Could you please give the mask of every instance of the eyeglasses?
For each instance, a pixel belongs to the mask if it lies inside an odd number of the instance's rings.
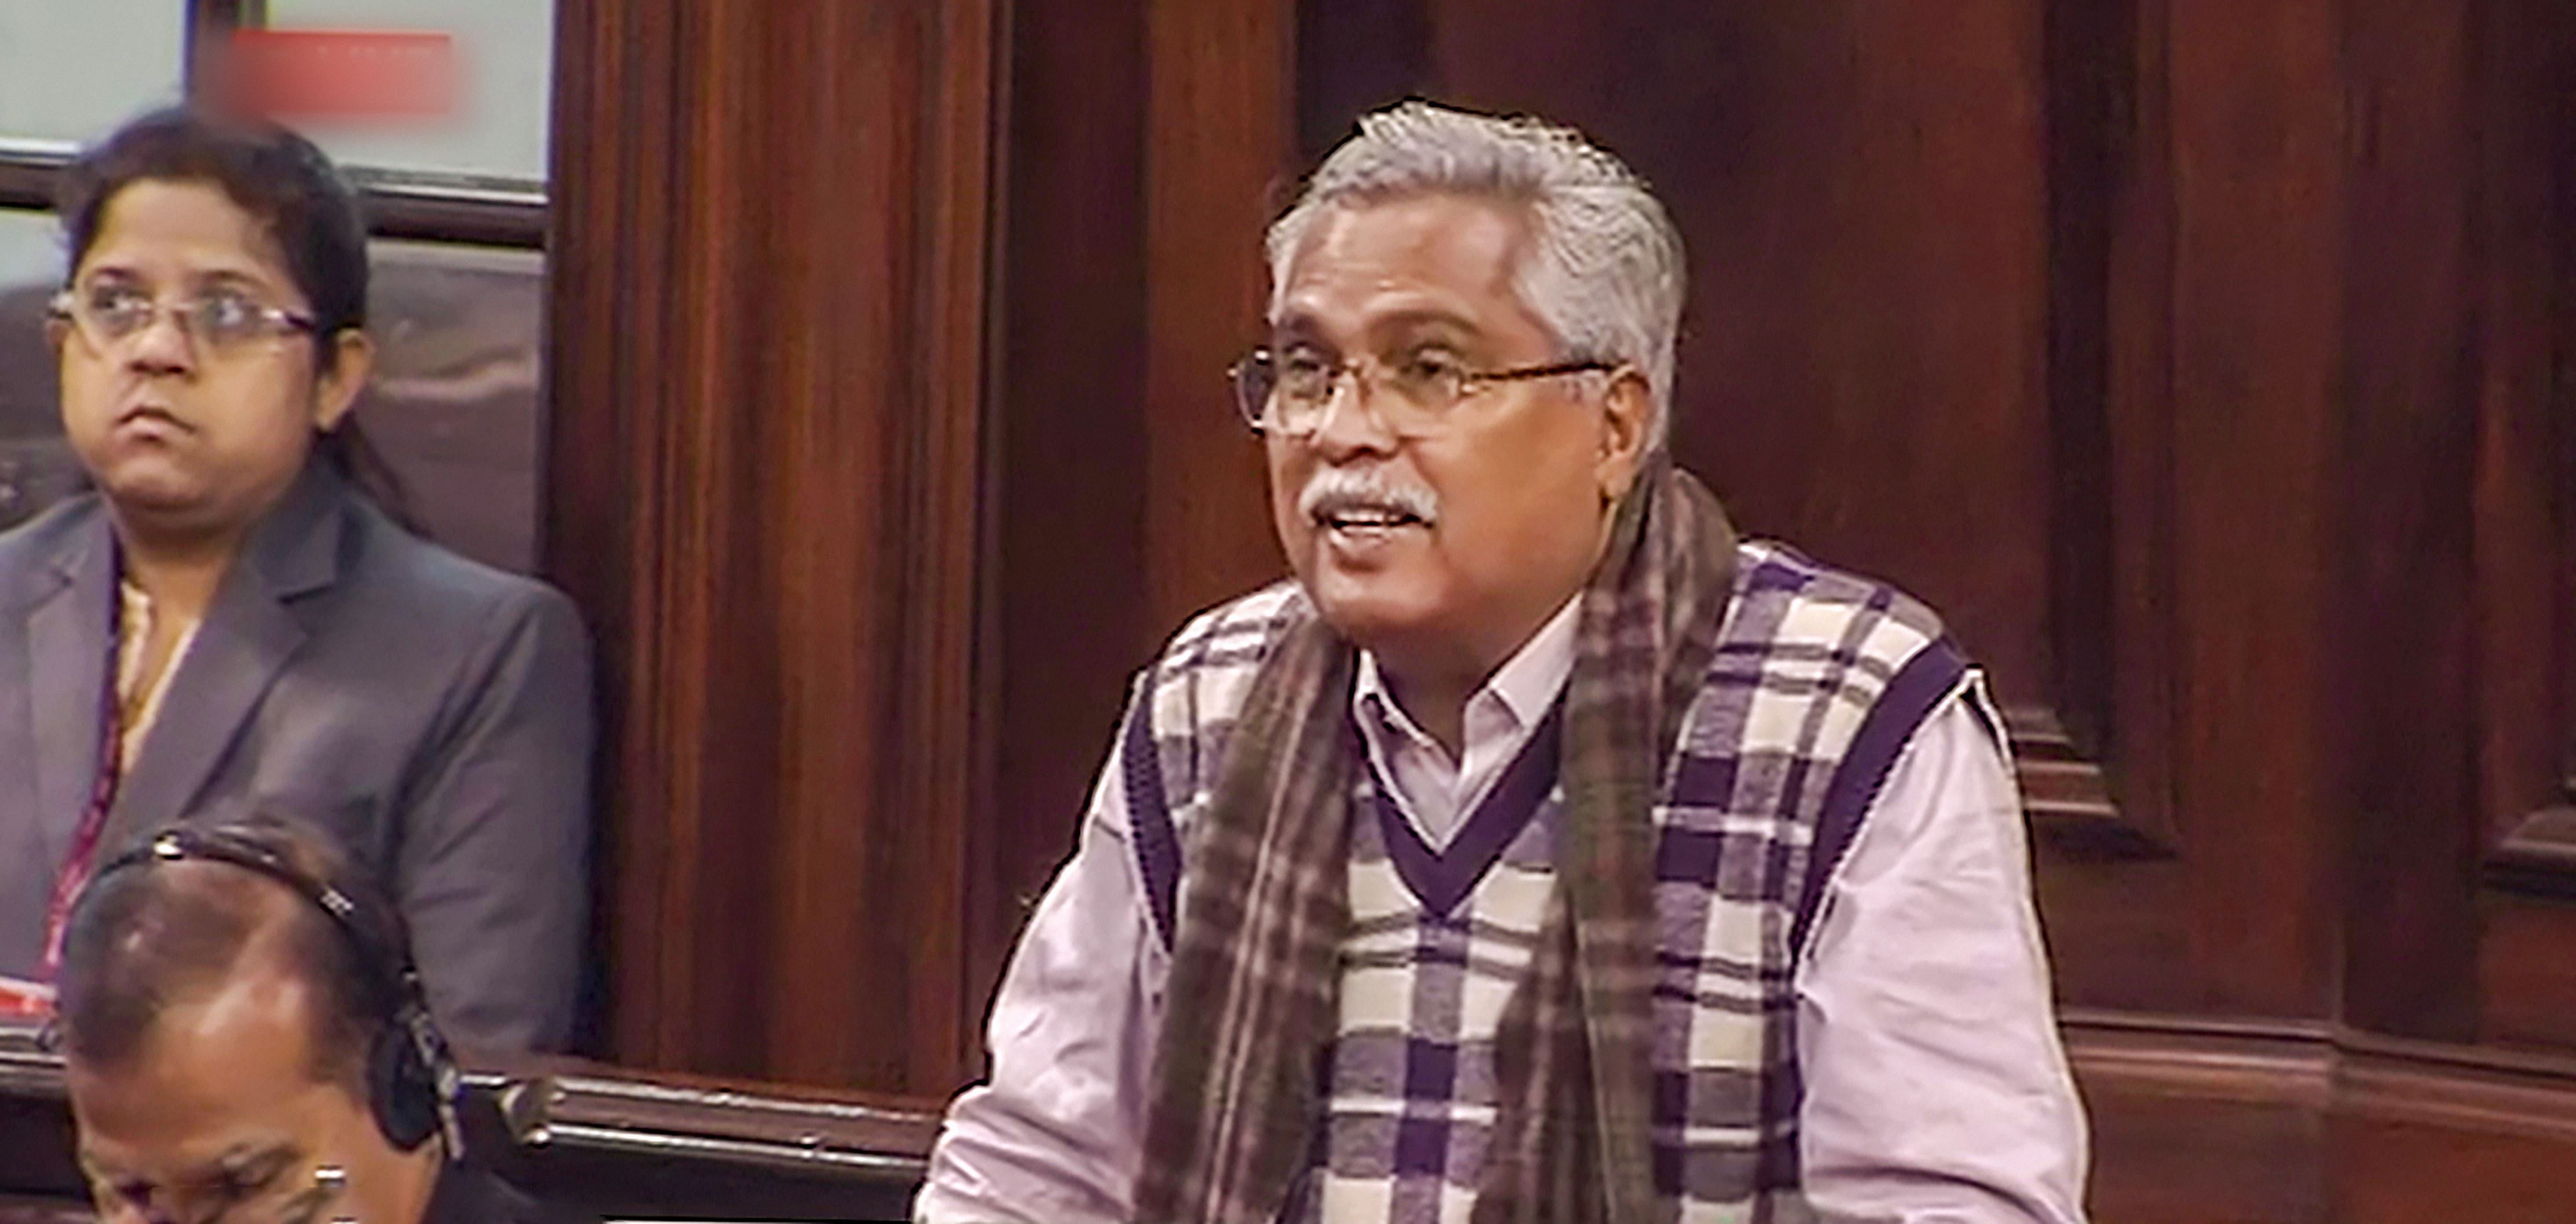
[[[1414,438],[1436,435],[1450,427],[1452,411],[1460,402],[1494,384],[1618,370],[1618,365],[1596,360],[1579,360],[1479,372],[1434,355],[1415,355],[1390,365],[1366,356],[1333,361],[1306,349],[1282,354],[1258,347],[1229,368],[1238,411],[1252,429],[1289,438],[1309,437],[1319,429],[1346,377],[1363,400],[1368,400],[1387,429],[1401,437]]]
[[[262,304],[238,293],[220,291],[166,305],[134,286],[102,282],[80,290],[65,290],[55,295],[47,307],[50,317],[75,324],[93,345],[104,349],[118,346],[145,332],[168,311],[189,340],[210,354],[227,355],[266,341],[317,330],[312,316]]]
[[[324,1164],[302,1175],[281,1174],[268,1184],[256,1188],[214,1187],[196,1201],[161,1203],[157,1191],[149,1187],[111,1188],[107,1203],[110,1221],[137,1219],[149,1224],[178,1218],[205,1224],[338,1224],[351,1218],[346,1206],[350,1178],[340,1166]]]

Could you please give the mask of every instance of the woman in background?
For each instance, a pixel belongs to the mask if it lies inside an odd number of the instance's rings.
[[[587,643],[573,606],[549,587],[467,561],[409,533],[366,491],[374,469],[347,416],[371,372],[365,236],[352,193],[313,144],[278,127],[173,109],[131,122],[71,166],[60,202],[70,270],[48,319],[67,436],[95,489],[0,537],[0,975],[48,980],[69,903],[89,874],[140,833],[176,819],[225,820],[257,809],[311,822],[377,875],[408,921],[433,1012],[462,1047],[556,1049],[568,1038],[587,922],[587,771],[592,739]]]

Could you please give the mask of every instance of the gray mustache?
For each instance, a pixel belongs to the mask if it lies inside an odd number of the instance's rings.
[[[1324,468],[1311,477],[1298,499],[1299,513],[1312,520],[1328,513],[1363,507],[1398,510],[1429,523],[1438,521],[1438,496],[1427,487],[1390,478],[1379,468],[1356,469]]]

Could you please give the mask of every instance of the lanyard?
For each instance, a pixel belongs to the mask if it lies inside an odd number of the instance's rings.
[[[100,747],[92,786],[69,852],[55,876],[48,906],[43,970],[48,981],[60,970],[65,930],[77,900],[95,871],[100,845],[122,778],[125,729],[118,684],[122,651],[123,610],[121,558],[112,566],[105,657],[98,710]]]

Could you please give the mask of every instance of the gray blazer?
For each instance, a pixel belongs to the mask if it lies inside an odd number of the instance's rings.
[[[545,585],[479,566],[406,533],[340,479],[315,465],[253,531],[168,687],[160,712],[115,800],[101,858],[164,823],[270,814],[324,829],[400,904],[435,1015],[459,1046],[494,1050],[557,1049],[569,1038],[587,921],[588,775],[593,730],[587,640],[573,605]],[[51,879],[67,855],[95,777],[114,565],[111,523],[95,494],[68,502],[0,537],[0,975],[37,976]]]

